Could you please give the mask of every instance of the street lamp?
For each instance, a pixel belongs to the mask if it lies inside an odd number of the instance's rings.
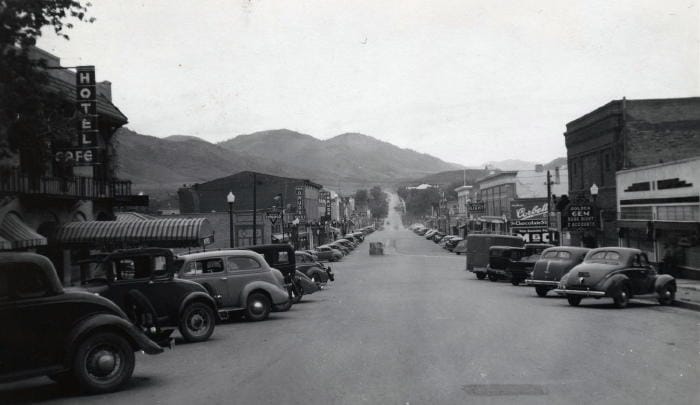
[[[598,186],[597,186],[594,182],[590,188],[590,193],[594,202],[596,201],[599,190]]]
[[[235,201],[235,195],[234,195],[231,190],[226,197],[229,207],[229,222],[230,228],[229,226],[230,236],[230,248],[234,248],[234,244],[233,223],[233,205]]]

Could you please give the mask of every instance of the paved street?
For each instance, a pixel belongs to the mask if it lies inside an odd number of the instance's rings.
[[[66,397],[49,379],[41,378],[0,386],[0,403],[26,402],[73,404],[95,403],[170,404],[305,404],[534,403],[696,403],[700,399],[699,346],[700,315],[693,311],[637,302],[622,310],[613,309],[608,301],[585,301],[580,308],[571,308],[562,298],[537,298],[532,288],[479,280],[464,271],[464,256],[455,256],[407,230],[394,228],[399,221],[393,214],[385,231],[372,233],[359,249],[333,266],[338,278],[329,288],[306,298],[289,312],[272,314],[271,319],[260,323],[236,321],[218,326],[211,341],[198,344],[179,344],[174,351],[153,357],[139,354],[133,380],[122,392],[94,397]],[[368,256],[368,241],[385,241],[386,256]]]

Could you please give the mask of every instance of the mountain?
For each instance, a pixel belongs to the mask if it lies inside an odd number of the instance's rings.
[[[534,170],[535,166],[542,163],[512,159],[500,161],[490,161],[485,164],[490,169],[498,169],[504,171],[529,170]],[[561,167],[567,164],[567,157],[559,157],[548,163],[543,164],[545,170],[552,170],[557,166]]]
[[[489,170],[479,169],[465,169],[461,170],[454,170],[441,172],[415,179],[405,180],[399,183],[399,186],[416,186],[422,184],[437,184],[444,187],[450,187],[455,188],[464,184],[473,185],[478,178],[485,177],[489,172]]]
[[[401,148],[365,135],[357,134],[343,134],[327,140],[320,140],[311,136],[288,130],[274,130],[239,136],[224,142],[214,144],[193,136],[177,135],[161,138],[139,134],[127,128],[117,130],[115,145],[117,150],[117,177],[132,180],[134,193],[143,191],[155,197],[174,194],[183,184],[208,181],[244,170],[252,170],[275,175],[310,179],[327,187],[348,193],[360,188],[367,188],[377,184],[388,188],[400,179],[419,177],[443,170],[459,168],[459,165],[444,162],[432,156]]]
[[[403,149],[391,144],[366,135],[355,133],[342,134],[326,140],[321,140],[308,135],[283,129],[238,136],[218,144],[223,147],[263,159],[281,162],[298,169],[300,173],[322,184],[331,185],[342,183],[364,184],[393,182],[402,178],[420,176],[445,170],[460,168],[460,165],[445,162],[435,157],[408,149]]]

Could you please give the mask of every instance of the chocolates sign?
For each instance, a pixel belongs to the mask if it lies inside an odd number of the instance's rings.
[[[540,228],[547,226],[548,204],[546,199],[516,199],[511,202],[511,226],[515,228],[517,227]]]

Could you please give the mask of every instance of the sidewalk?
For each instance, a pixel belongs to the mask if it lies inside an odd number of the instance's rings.
[[[698,311],[700,311],[700,280],[684,279],[676,279],[677,289],[676,296],[676,300],[674,301],[674,305]]]

